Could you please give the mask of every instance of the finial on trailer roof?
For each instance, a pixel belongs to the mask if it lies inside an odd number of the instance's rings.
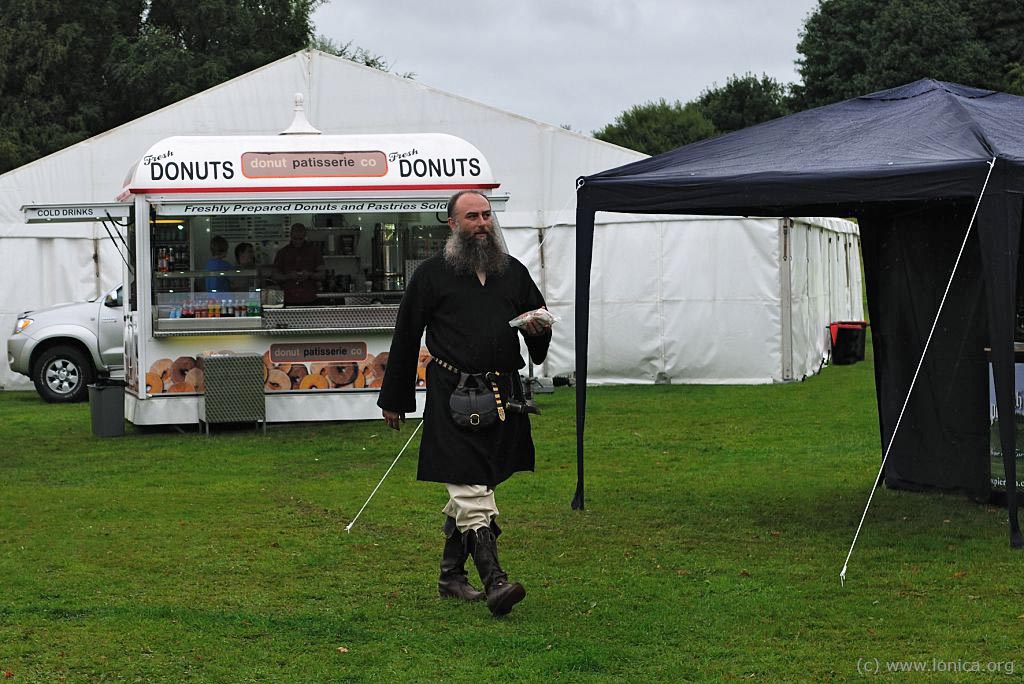
[[[302,93],[295,93],[294,100],[294,117],[289,127],[280,133],[280,135],[299,135],[303,134],[310,135],[318,135],[322,132],[311,125],[306,116],[304,110],[304,102]]]

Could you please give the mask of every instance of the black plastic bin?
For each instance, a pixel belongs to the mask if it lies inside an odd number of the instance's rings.
[[[125,432],[124,423],[124,385],[123,381],[107,379],[88,385],[89,398],[93,435],[97,437],[114,437],[123,436]]]
[[[839,321],[831,323],[829,327],[832,343],[832,363],[836,365],[850,365],[865,359],[865,346],[867,322],[861,321]]]

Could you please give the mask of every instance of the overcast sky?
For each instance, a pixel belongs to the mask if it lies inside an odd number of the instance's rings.
[[[805,18],[818,2],[813,0],[477,0],[330,0],[314,12],[315,31],[341,44],[349,41],[385,58],[395,73],[414,72],[418,82],[550,124],[567,125],[586,134],[602,127],[632,105],[659,99],[689,101],[714,84],[723,85],[730,74],[766,73],[783,83],[797,82],[795,46]]]

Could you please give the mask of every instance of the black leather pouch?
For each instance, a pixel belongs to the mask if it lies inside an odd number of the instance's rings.
[[[493,392],[483,375],[477,374],[460,373],[459,383],[452,393],[449,402],[452,419],[458,427],[471,431],[478,431],[491,427],[497,421],[498,415],[496,400]]]

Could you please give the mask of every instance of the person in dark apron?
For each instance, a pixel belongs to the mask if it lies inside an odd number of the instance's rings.
[[[474,190],[455,194],[448,203],[448,221],[451,232],[443,251],[425,260],[410,278],[399,311],[378,403],[386,423],[397,430],[407,414],[416,411],[415,386],[422,334],[426,331],[426,347],[432,359],[426,369],[427,392],[417,478],[446,484],[448,492],[444,547],[439,584],[440,596],[485,601],[494,616],[507,614],[526,594],[521,584],[509,581],[498,560],[496,538],[500,533],[493,489],[517,471],[533,471],[535,454],[528,414],[523,408],[519,370],[526,365],[520,351],[520,333],[535,365],[544,361],[551,338],[550,324],[532,320],[519,329],[509,326],[511,319],[546,306],[541,294],[525,266],[505,251],[486,196]],[[484,586],[485,596],[470,586],[463,563],[472,555]]]

